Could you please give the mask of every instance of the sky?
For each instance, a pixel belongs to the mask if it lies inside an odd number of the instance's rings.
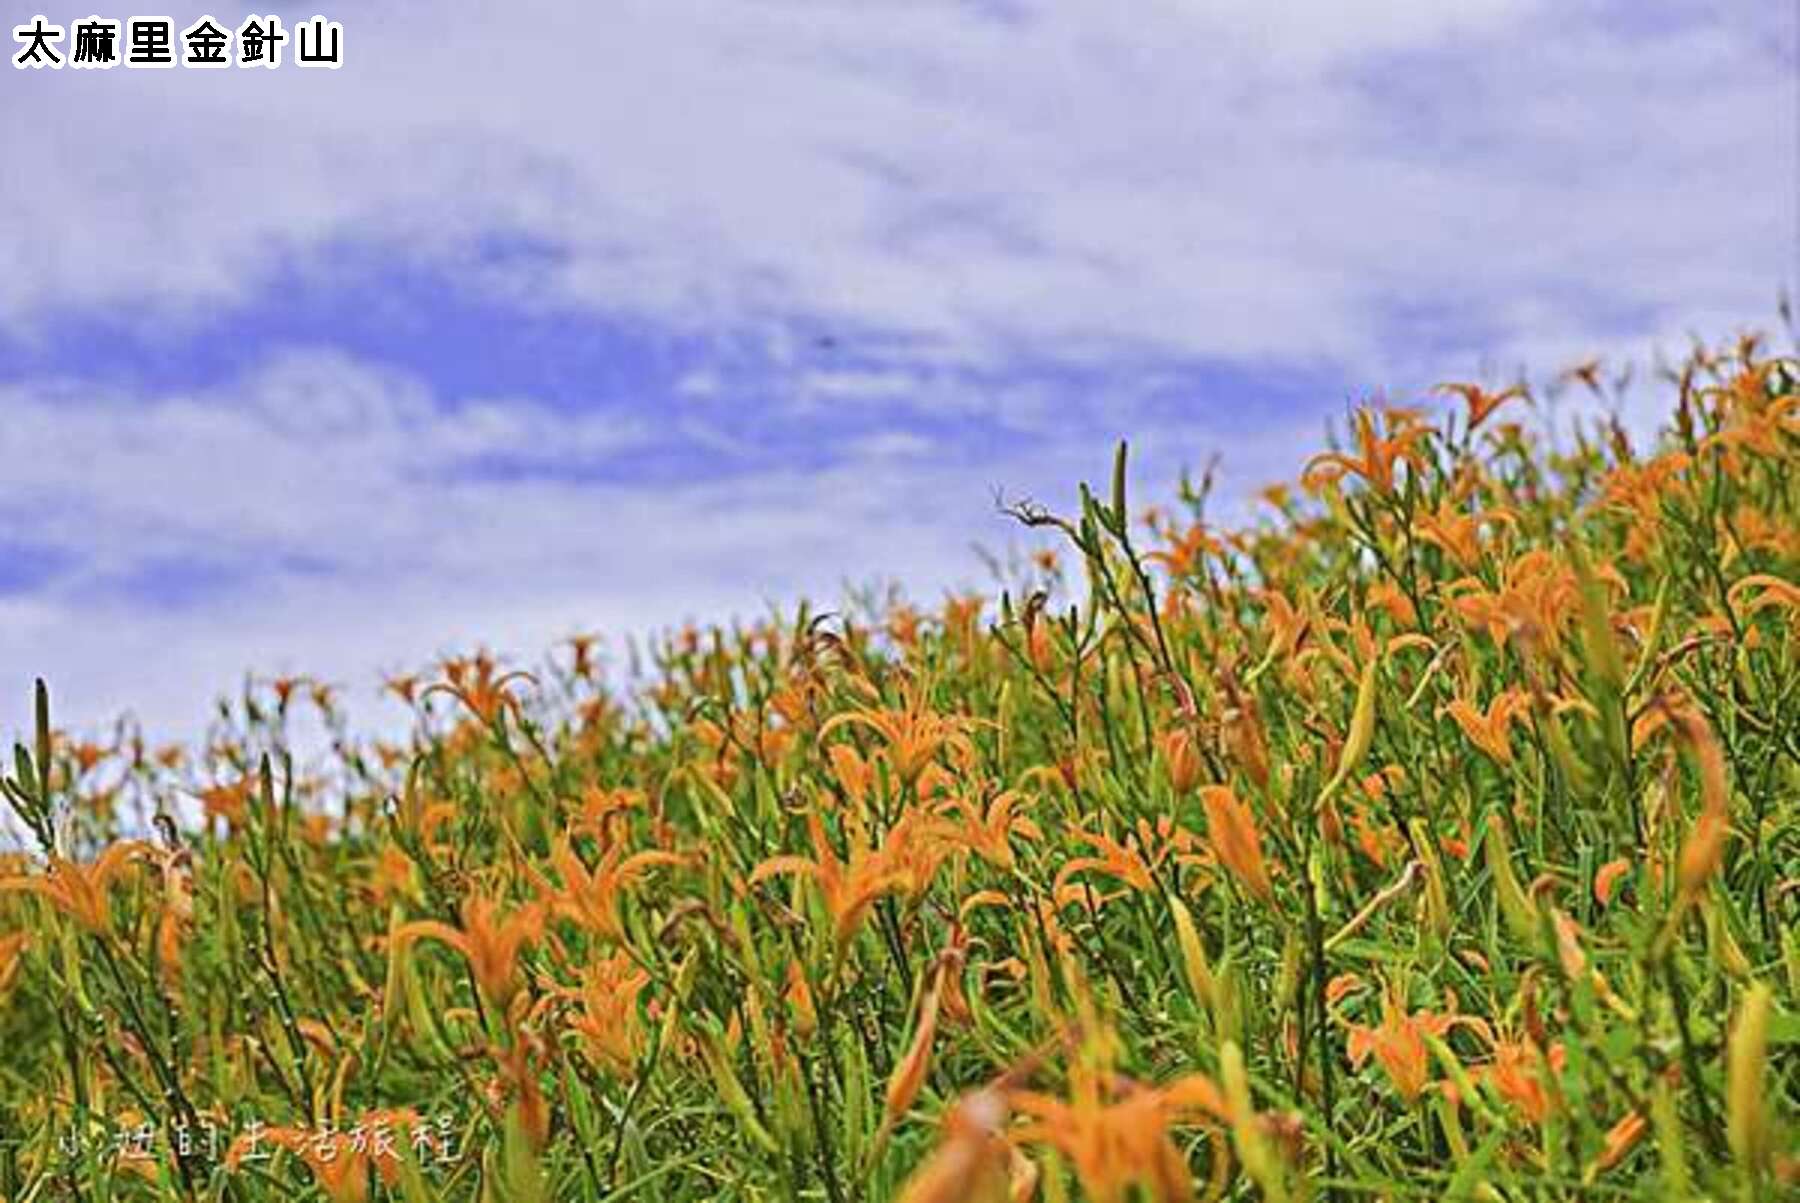
[[[158,738],[191,737],[244,674],[308,673],[344,686],[352,713],[376,713],[379,675],[483,644],[528,662],[577,630],[620,637],[694,620],[753,618],[807,595],[830,607],[850,584],[891,579],[924,604],[988,580],[976,551],[1020,542],[995,493],[1067,505],[1079,480],[1105,478],[1116,438],[1131,440],[1137,498],[1170,498],[1179,469],[1217,456],[1230,497],[1293,475],[1332,419],[1372,392],[1403,398],[1440,379],[1506,382],[1600,353],[1616,363],[1775,325],[1776,296],[1800,275],[1800,136],[1795,4],[1772,2],[1065,0],[563,0],[330,0],[277,10],[291,27],[318,12],[344,24],[340,70],[0,71],[0,737],[26,728],[33,676],[50,680],[59,725],[91,731],[129,710]],[[237,26],[251,9],[197,0],[169,15]],[[0,26],[89,15],[0,0]]]

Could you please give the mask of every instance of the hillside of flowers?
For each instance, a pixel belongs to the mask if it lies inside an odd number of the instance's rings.
[[[0,1200],[804,1200],[810,1203],[1172,1203],[1179,1200],[1772,1200],[1800,1197],[1800,363],[1748,337],[1694,353],[1647,385],[1663,427],[1612,417],[1614,381],[1590,363],[1557,382],[1592,415],[1551,435],[1543,390],[1448,383],[1402,405],[1361,405],[1293,484],[1267,489],[1243,526],[1216,525],[1204,479],[1150,505],[1126,494],[1127,450],[1069,513],[1020,502],[1011,511],[1031,545],[993,595],[799,610],[757,626],[673,629],[647,647],[582,635],[526,668],[474,651],[384,683],[412,717],[403,740],[359,732],[330,683],[261,678],[225,702],[197,746],[149,746],[131,723],[80,739],[56,726],[54,679],[37,685],[38,723],[5,764],[4,794],[19,840],[0,856]],[[329,756],[296,754],[299,724],[324,732]],[[4,688],[30,691],[32,665],[11,665]]]

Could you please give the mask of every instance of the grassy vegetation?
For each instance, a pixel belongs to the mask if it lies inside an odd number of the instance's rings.
[[[1749,340],[1694,356],[1662,383],[1669,425],[1653,446],[1602,418],[1559,452],[1531,435],[1531,395],[1449,385],[1414,409],[1362,408],[1347,447],[1324,453],[1245,530],[1210,524],[1203,487],[1147,514],[1128,512],[1123,471],[1066,517],[1024,505],[1016,516],[1052,539],[1004,596],[670,635],[633,665],[580,638],[528,676],[478,653],[387,684],[416,716],[405,746],[353,734],[330,687],[292,679],[257,685],[227,705],[202,748],[146,749],[128,727],[103,747],[55,731],[41,686],[35,746],[19,748],[4,791],[35,844],[0,863],[0,1187],[3,1198],[868,1200],[1777,1199],[1800,1191],[1800,365]],[[338,755],[316,773],[290,770],[290,723],[322,716]],[[181,787],[205,801],[206,825],[178,831],[167,810]],[[1566,386],[1606,391],[1592,366]]]

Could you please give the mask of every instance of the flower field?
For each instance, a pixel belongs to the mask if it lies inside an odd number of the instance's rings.
[[[1125,495],[1126,454],[1073,513],[1014,507],[1039,547],[995,596],[955,596],[928,610],[886,601],[728,629],[676,629],[642,650],[583,635],[528,672],[478,651],[385,683],[413,715],[406,740],[359,733],[330,684],[261,680],[225,703],[200,746],[148,747],[129,724],[89,741],[55,727],[52,680],[3,784],[22,841],[0,863],[0,1200],[319,1199],[972,1201],[1776,1199],[1800,1197],[1800,363],[1749,338],[1694,354],[1654,383],[1663,429],[1653,441],[1602,415],[1551,441],[1536,393],[1448,383],[1406,407],[1369,404],[1242,528],[1214,524],[1204,481],[1151,505]],[[1561,387],[1604,415],[1610,382],[1584,364]],[[290,756],[300,721],[327,733],[329,758]]]

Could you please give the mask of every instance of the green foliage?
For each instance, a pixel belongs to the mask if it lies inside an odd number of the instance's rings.
[[[404,740],[356,734],[330,686],[300,678],[247,685],[199,747],[149,749],[128,725],[105,744],[55,730],[41,682],[36,733],[0,786],[31,845],[0,864],[0,1199],[885,1200],[1780,1198],[1800,1187],[1800,371],[1747,340],[1669,373],[1669,428],[1641,451],[1614,420],[1589,422],[1560,450],[1511,421],[1533,395],[1453,384],[1454,412],[1359,409],[1351,447],[1327,451],[1249,527],[1212,525],[1206,485],[1133,520],[1121,443],[1105,501],[1086,488],[1074,518],[1020,505],[1018,519],[1051,539],[997,598],[951,597],[930,614],[894,599],[730,629],[683,629],[614,655],[583,635],[530,675],[475,653],[386,685],[411,716]],[[303,711],[331,736],[331,756],[298,766],[292,731]],[[200,823],[175,821],[184,792],[204,807]],[[1603,394],[1597,369],[1570,378]]]

